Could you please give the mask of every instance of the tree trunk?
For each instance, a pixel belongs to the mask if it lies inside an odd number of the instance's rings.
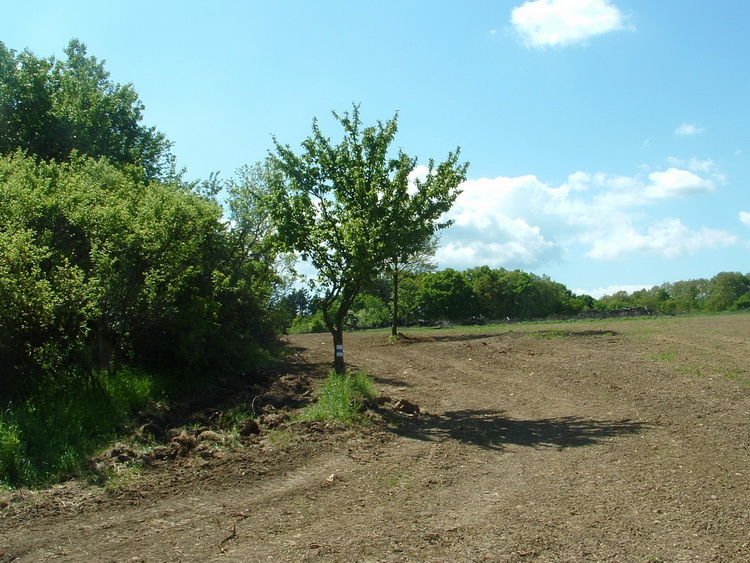
[[[392,330],[391,332],[393,337],[398,337],[398,273],[393,273],[393,287],[392,310]]]
[[[342,375],[346,373],[346,368],[344,359],[343,344],[343,330],[339,328],[336,328],[330,331],[333,337],[334,349],[334,369],[335,373]]]

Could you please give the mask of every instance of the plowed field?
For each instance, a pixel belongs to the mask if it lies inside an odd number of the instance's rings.
[[[459,329],[406,330],[400,342],[390,343],[385,332],[346,334],[346,361],[374,377],[379,391],[393,400],[372,413],[373,425],[352,429],[285,422],[208,456],[191,454],[132,473],[114,488],[70,482],[43,492],[20,491],[4,494],[0,507],[0,561],[375,561],[395,562],[418,561],[750,561],[750,314],[707,317],[637,319]],[[293,364],[281,369],[320,384],[333,353],[329,335],[290,336]],[[400,398],[420,407],[416,416],[391,407]]]

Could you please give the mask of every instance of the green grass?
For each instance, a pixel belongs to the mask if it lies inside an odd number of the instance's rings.
[[[725,376],[727,379],[736,381],[743,385],[750,385],[750,381],[745,375],[747,371],[737,370],[731,370],[726,373]]]
[[[130,414],[163,395],[163,390],[153,377],[139,372],[127,371],[112,377],[101,375],[98,385],[83,386],[70,390],[41,393],[21,403],[12,403],[0,412],[0,486],[9,487],[46,485],[78,471],[83,461],[108,444],[118,433]]]
[[[287,429],[272,429],[267,431],[265,440],[276,448],[281,450],[285,450],[290,446],[296,443],[298,436],[295,432]]]
[[[244,403],[229,408],[221,412],[217,422],[219,427],[224,430],[232,431],[236,431],[239,426],[250,418],[256,418],[256,414],[251,405]]]
[[[677,356],[677,350],[669,350],[667,351],[658,353],[658,354],[650,356],[650,360],[656,361],[671,362],[675,360]]]
[[[358,373],[342,375],[330,372],[325,382],[317,401],[302,411],[300,415],[300,420],[322,421],[333,420],[349,424],[362,419],[362,411],[364,407],[364,403],[373,398],[377,395],[373,379],[364,373]]]
[[[527,333],[528,337],[549,340],[568,337],[571,334],[562,330],[542,330],[544,331],[532,332]]]

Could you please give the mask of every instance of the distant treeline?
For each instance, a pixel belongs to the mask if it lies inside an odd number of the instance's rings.
[[[722,272],[709,279],[697,279],[663,284],[629,293],[622,291],[601,297],[594,306],[600,309],[616,309],[628,307],[643,307],[657,313],[668,314],[732,311],[750,309],[750,275],[737,272]]]
[[[401,284],[399,309],[401,324],[408,325],[452,322],[456,323],[535,320],[551,318],[594,317],[606,315],[665,314],[730,311],[750,308],[750,275],[732,272],[722,272],[711,278],[668,283],[630,293],[622,291],[596,299],[588,295],[576,295],[564,285],[549,278],[518,270],[482,266],[462,271],[450,269],[415,274],[405,277]],[[348,319],[349,329],[389,326],[391,302],[390,286],[384,278],[366,290],[358,299]],[[316,300],[301,289],[286,295],[285,302],[290,314],[298,316],[291,327],[295,331],[326,331],[317,311]]]

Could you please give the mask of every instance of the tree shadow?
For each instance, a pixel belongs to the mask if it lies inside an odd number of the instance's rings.
[[[438,415],[424,414],[411,418],[400,415],[394,429],[394,433],[411,438],[426,441],[439,441],[450,439],[492,450],[504,450],[508,445],[525,446],[537,448],[550,448],[560,450],[567,448],[593,445],[605,439],[625,435],[639,433],[651,425],[647,423],[627,419],[617,420],[595,420],[572,416],[531,420],[518,420],[503,416],[502,412],[485,410],[457,410]]]
[[[467,332],[447,333],[427,332],[405,336],[403,334],[396,345],[415,345],[446,342],[469,342],[475,340],[492,340],[516,338],[546,338],[546,339],[571,337],[611,337],[619,335],[615,330],[576,330],[554,329],[545,329],[543,330],[511,330],[500,332]]]
[[[479,332],[473,333],[469,332],[453,333],[448,334],[426,331],[418,334],[401,335],[397,343],[390,343],[386,345],[405,346],[445,342],[460,342],[503,337],[509,335],[515,335],[518,333],[510,332]],[[433,329],[436,331],[441,329]]]
[[[387,385],[404,388],[412,387],[413,383],[394,377],[379,375],[374,377],[376,383],[382,385]]]

